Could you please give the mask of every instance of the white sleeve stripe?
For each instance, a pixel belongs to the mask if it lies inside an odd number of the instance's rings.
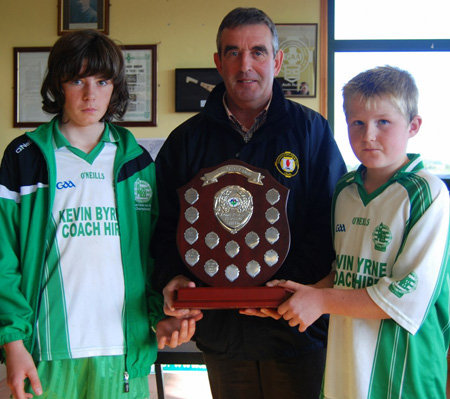
[[[0,185],[0,198],[16,201],[14,202],[19,203],[21,202],[21,196],[26,195],[33,194],[31,193],[37,192],[38,189],[49,187],[47,186],[49,185],[41,183],[36,184],[38,185],[24,186],[20,188],[20,193],[15,191],[9,190],[6,186],[2,185]]]
[[[0,185],[0,198],[6,199],[15,201],[16,203],[20,203],[20,195],[18,192],[12,191],[7,188],[3,185]]]

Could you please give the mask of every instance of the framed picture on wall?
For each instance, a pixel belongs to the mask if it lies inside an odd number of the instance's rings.
[[[127,81],[130,95],[130,99],[127,111],[124,117],[123,121],[114,121],[114,123],[124,126],[148,127],[157,125],[156,116],[157,109],[156,105],[157,85],[157,44],[152,45],[124,45],[124,55]]]
[[[285,96],[290,97],[316,97],[317,77],[317,24],[276,24],[279,37],[279,47],[284,53],[283,63],[280,72],[276,78],[281,85]]]
[[[215,86],[222,81],[222,79],[216,68],[183,68],[175,70],[175,112],[197,112],[201,111],[205,104],[208,96]]]
[[[14,114],[13,127],[35,127],[49,121],[53,116],[42,111],[42,98],[40,94],[41,85],[46,71],[50,47],[26,47],[24,48],[14,48]]]
[[[13,127],[36,127],[51,120],[54,115],[45,113],[42,109],[42,100],[40,92],[47,67],[47,62],[51,47],[22,47],[14,49],[14,112]],[[125,45],[123,49],[125,61],[126,77],[130,94],[130,99],[127,111],[122,121],[112,121],[121,126],[156,126],[156,45]]]
[[[106,34],[109,34],[109,0],[58,0],[58,34],[61,35],[70,31],[86,29],[94,29]]]

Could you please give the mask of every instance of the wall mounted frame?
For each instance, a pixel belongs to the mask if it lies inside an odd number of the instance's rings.
[[[123,48],[127,80],[130,94],[130,99],[127,111],[124,117],[123,121],[114,121],[114,123],[124,126],[147,127],[153,127],[157,126],[157,103],[156,99],[157,95],[157,44],[153,45],[124,45]]]
[[[178,69],[175,69],[175,112],[198,112],[202,110],[209,94],[216,85],[222,81],[222,79],[216,68],[182,68]]]
[[[53,115],[46,114],[42,109],[42,99],[40,93],[41,85],[46,71],[48,56],[50,51],[50,47],[25,47],[21,48],[14,48],[14,114],[13,127],[35,127],[49,121]]]
[[[279,37],[279,47],[284,53],[284,60],[280,72],[276,78],[281,85],[285,96],[290,97],[316,97],[317,79],[317,32],[318,24],[276,24]]]
[[[109,0],[58,0],[58,36],[71,31],[87,29],[93,29],[101,32],[105,34],[109,34]]]

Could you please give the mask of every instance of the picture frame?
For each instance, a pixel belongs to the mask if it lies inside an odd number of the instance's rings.
[[[21,47],[13,49],[14,55],[14,114],[13,127],[25,128],[30,127],[36,127],[51,120],[53,116],[42,111],[42,99],[40,91],[47,67],[47,62],[50,50],[50,47]]]
[[[150,127],[157,126],[156,110],[157,76],[157,45],[124,45],[122,49],[124,53],[126,75],[130,93],[130,100],[127,111],[122,121],[113,120],[113,123],[123,126]],[[14,49],[14,110],[13,127],[24,128],[34,128],[51,120],[54,115],[45,113],[42,109],[42,100],[40,91],[47,67],[48,58],[51,47],[19,47]]]
[[[123,47],[127,80],[130,94],[130,99],[127,111],[122,121],[113,120],[114,123],[122,126],[137,127],[153,127],[157,126],[157,44],[150,44],[148,45],[124,45]]]
[[[198,112],[202,110],[211,91],[218,83],[222,82],[222,78],[216,68],[179,68],[175,70],[175,112]]]
[[[109,33],[109,0],[58,0],[58,35],[62,35],[65,33],[76,30],[93,29],[108,35]]]
[[[283,50],[284,56],[283,63],[280,72],[276,78],[280,84],[286,97],[317,97],[317,37],[318,23],[312,23],[310,24],[276,24],[279,38],[279,49]]]

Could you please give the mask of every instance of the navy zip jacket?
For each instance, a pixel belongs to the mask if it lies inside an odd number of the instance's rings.
[[[266,169],[277,180],[290,189],[287,210],[291,234],[291,246],[285,261],[272,279],[286,279],[305,284],[313,284],[329,274],[335,256],[332,246],[330,218],[331,198],[336,182],[347,170],[332,135],[328,122],[318,113],[285,98],[278,83],[274,81],[273,94],[266,121],[254,134],[249,142],[245,143],[241,135],[233,129],[223,105],[225,86],[220,82],[211,93],[203,111],[189,119],[173,131],[164,144],[156,160],[160,215],[153,243],[156,260],[155,283],[160,290],[174,277],[180,274],[188,276],[199,286],[203,285],[186,267],[178,254],[176,242],[176,232],[179,214],[179,202],[176,190],[194,178],[200,169],[214,166],[230,159],[237,159],[259,168]],[[291,328],[286,321],[240,315],[237,310],[208,310],[197,324],[195,340],[199,349],[206,353],[235,359],[258,360],[293,357],[326,347],[328,318],[323,316],[303,333],[298,332],[298,327]],[[296,161],[293,169],[283,169],[280,159],[291,154]]]

